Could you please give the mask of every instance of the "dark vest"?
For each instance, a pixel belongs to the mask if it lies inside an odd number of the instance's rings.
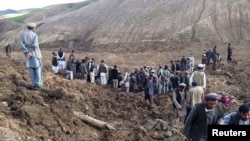
[[[102,73],[107,73],[107,68],[103,65],[105,64],[100,64],[99,67],[99,72]]]
[[[199,139],[201,137],[202,133],[204,133],[206,131],[207,127],[207,119],[205,109],[205,105],[204,103],[200,103],[195,105],[197,109],[195,110],[197,111],[195,111],[197,115],[195,119],[194,121],[193,119],[193,124],[191,130],[191,135],[190,135],[193,140],[195,141]],[[212,119],[216,119],[212,121],[212,124],[217,124],[218,119],[223,116],[223,111],[222,109],[218,104],[215,108],[214,118]]]
[[[178,89],[175,90],[176,95],[176,99],[178,103],[181,103],[181,97],[180,90]],[[185,90],[184,89],[185,94],[184,95],[184,99],[186,100],[187,91]],[[176,108],[175,104],[173,102],[173,107]]]
[[[239,113],[237,112],[233,112],[230,117],[229,125],[239,125],[240,117]]]
[[[87,70],[88,70],[88,72],[93,72],[94,71],[95,64],[90,62],[88,63],[87,67],[88,67]],[[91,65],[91,66],[90,65]],[[90,66],[90,67],[89,67]]]
[[[58,56],[61,58],[63,55],[63,51],[58,51]],[[65,61],[65,57],[64,56],[63,61]]]
[[[175,75],[170,78],[172,83],[172,88],[178,88],[179,83],[180,79],[180,77],[176,75]]]
[[[175,69],[177,70],[175,71],[180,71],[181,69],[180,64],[176,64]]]
[[[52,59],[52,65],[54,66],[58,66],[58,62],[57,57],[54,56]]]

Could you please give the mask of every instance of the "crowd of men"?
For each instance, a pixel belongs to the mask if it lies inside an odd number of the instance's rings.
[[[74,51],[73,49],[66,63],[65,62],[65,54],[60,48],[58,53],[53,52],[52,67],[53,72],[56,73],[61,70],[66,70],[66,78],[71,80],[74,79],[81,79],[91,83],[96,83],[100,85],[110,85],[115,89],[120,88],[127,92],[133,92],[135,93],[144,91],[145,96],[145,100],[152,104],[153,104],[157,94],[170,94],[172,98],[175,117],[177,125],[184,124],[183,134],[189,139],[195,141],[199,141],[202,139],[207,140],[207,133],[206,126],[210,124],[239,124],[250,125],[250,111],[249,113],[250,106],[244,104],[240,107],[238,112],[231,113],[225,115],[223,108],[218,104],[224,102],[223,104],[227,103],[225,99],[226,95],[221,96],[215,93],[211,93],[205,94],[206,84],[206,77],[205,68],[209,66],[211,58],[213,62],[213,70],[216,70],[217,63],[221,61],[221,56],[216,52],[216,45],[213,50],[204,51],[201,58],[201,62],[195,68],[194,58],[191,53],[189,57],[182,56],[179,60],[170,60],[170,67],[167,66],[169,65],[159,66],[156,71],[152,66],[135,67],[133,72],[129,73],[128,70],[118,71],[118,65],[108,66],[103,59],[99,64],[96,64],[95,59],[86,57],[80,61],[75,58]],[[227,60],[228,62],[232,61],[232,49],[230,43],[228,46],[228,53]],[[238,120],[232,120],[238,117]]]
[[[207,141],[208,135],[207,126],[212,124],[229,125],[250,125],[250,104],[244,104],[239,107],[238,111],[226,114],[219,103],[220,101],[227,105],[228,101],[232,101],[232,97],[225,96],[221,100],[221,96],[215,93],[204,94],[204,90],[206,87],[206,78],[205,67],[209,66],[209,62],[212,57],[213,63],[213,69],[216,70],[216,64],[220,58],[215,46],[212,53],[205,51],[202,58],[202,62],[194,69],[194,59],[191,54],[189,58],[182,57],[180,61],[170,61],[171,65],[169,70],[168,65],[162,66],[156,71],[153,67],[147,66],[140,68],[135,68],[134,72],[129,74],[128,70],[124,70],[124,72],[119,72],[116,65],[108,67],[103,60],[97,65],[95,63],[95,59],[86,57],[79,61],[75,58],[74,51],[73,49],[66,63],[65,54],[63,50],[59,49],[58,53],[53,52],[52,65],[52,70],[55,74],[66,69],[66,78],[71,80],[74,79],[80,79],[85,80],[91,83],[97,83],[101,85],[113,85],[114,89],[121,87],[128,92],[132,91],[137,92],[144,91],[146,100],[148,100],[152,105],[154,102],[155,95],[162,94],[172,93],[173,107],[176,119],[184,125],[183,134],[191,141]],[[43,87],[42,62],[42,55],[39,47],[38,36],[35,32],[36,23],[27,23],[27,29],[20,34],[20,44],[26,59],[25,65],[29,70],[33,88],[39,88]],[[232,48],[229,43],[227,60],[228,62],[232,61]]]
[[[119,71],[117,65],[109,66],[103,60],[98,64],[96,64],[95,59],[86,57],[81,60],[76,59],[74,53],[74,49],[70,54],[67,61],[66,60],[65,52],[61,48],[57,53],[53,52],[52,65],[52,69],[54,73],[58,73],[59,71],[66,70],[66,78],[70,80],[76,79],[80,79],[92,83],[96,83],[102,85],[112,85],[115,89],[119,88],[123,88],[128,92],[140,92],[145,90],[145,86],[147,82],[150,78],[157,78],[157,84],[155,90],[157,89],[157,94],[165,94],[172,91],[178,87],[178,83],[183,82],[189,84],[187,76],[193,71],[194,65],[194,57],[191,55],[185,59],[184,55],[180,60],[170,61],[171,68],[167,67],[169,65],[161,66],[156,70],[151,66],[135,67],[133,72],[129,73],[126,69],[123,71]]]

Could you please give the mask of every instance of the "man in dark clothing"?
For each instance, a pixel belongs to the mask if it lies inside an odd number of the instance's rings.
[[[97,66],[97,70],[100,75],[100,78],[99,76],[101,83],[101,85],[106,85],[107,83],[107,77],[108,67],[105,63],[104,60],[101,60],[101,63]]]
[[[63,70],[65,67],[65,54],[62,49],[63,48],[60,48],[57,54],[58,61],[59,65],[59,70]]]
[[[212,57],[213,65],[213,71],[216,71],[217,67],[217,57],[218,59],[217,53],[214,52]]]
[[[180,83],[182,83],[186,84],[185,90],[188,91],[189,89],[189,72],[187,71],[185,72],[183,72],[180,78]]]
[[[82,74],[80,68],[80,64],[81,66],[82,61],[78,60],[76,60],[76,78],[78,79],[82,79]]]
[[[67,79],[72,80],[75,78],[76,74],[76,61],[74,57],[72,56],[67,62],[66,67]]]
[[[65,61],[65,55],[62,49],[63,48],[60,48],[57,55],[58,55],[58,60]]]
[[[223,125],[250,125],[250,106],[245,104],[244,104],[240,106],[238,112],[232,112],[226,115],[222,118],[220,123]]]
[[[175,71],[181,71],[180,61],[179,60],[175,61],[176,65],[175,63]]]
[[[174,75],[171,77],[170,76],[170,80],[172,85],[173,92],[174,91],[178,88],[180,81],[179,71],[176,71]]]
[[[144,91],[143,90],[143,83],[142,72],[139,72],[136,79],[137,79],[138,92]]]
[[[120,82],[123,80],[123,76],[121,72],[118,71],[118,88],[121,88]]]
[[[217,48],[218,47],[214,46],[213,50],[214,51],[212,52],[217,54]]]
[[[54,74],[58,73],[58,61],[57,56],[55,52],[52,52],[53,57],[52,58],[52,70]]]
[[[210,62],[211,58],[212,60],[213,53],[210,49],[206,52],[207,60],[207,64],[205,65],[209,66]]]
[[[11,58],[11,47],[9,43],[5,48],[5,51],[8,58]]]
[[[112,70],[113,72],[113,67],[111,66],[112,67],[108,67],[108,80],[107,84],[109,85],[113,85],[113,75]]]
[[[214,93],[208,93],[210,94],[206,94],[204,98],[204,102],[196,104],[191,110],[187,118],[184,126],[183,133],[187,138],[190,141],[207,141],[208,136],[208,132],[207,129],[208,125],[220,124],[219,121],[223,116],[224,112],[223,110],[218,103],[218,101],[220,98],[220,96]]]
[[[114,68],[112,70],[112,78],[114,90],[115,89],[119,88],[118,87],[118,83],[119,85],[118,80],[119,74],[117,69],[117,65],[114,65]]]
[[[231,44],[228,44],[228,50],[227,61],[230,62],[232,61],[232,49]]]
[[[135,73],[131,73],[130,86],[131,84],[131,91],[133,91],[135,93],[139,92],[138,91],[137,79],[137,75]]]
[[[171,72],[174,73],[175,71],[175,65],[173,61],[172,60],[170,61],[171,65]]]
[[[183,56],[181,60],[181,71],[186,71],[186,69],[187,61],[185,57]]]
[[[92,59],[88,61],[87,66],[88,75],[87,76],[87,81],[91,83],[95,83],[95,73],[94,75],[95,62],[93,61],[95,61],[93,57]]]
[[[88,71],[87,70],[86,60],[84,59],[82,59],[82,63],[81,63],[79,68],[81,73],[81,79],[86,80],[87,78]]]

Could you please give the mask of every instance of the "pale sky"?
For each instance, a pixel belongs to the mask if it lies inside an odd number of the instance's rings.
[[[58,4],[69,3],[73,3],[82,1],[86,1],[84,0],[0,0],[0,10],[4,10],[9,9],[17,10],[31,8],[40,8],[51,5]]]

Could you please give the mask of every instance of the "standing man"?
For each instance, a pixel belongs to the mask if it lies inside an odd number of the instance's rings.
[[[174,73],[175,71],[175,65],[173,61],[173,60],[170,61],[171,65],[171,73]]]
[[[214,93],[208,93],[210,94],[206,94],[204,98],[204,102],[196,104],[192,109],[189,114],[185,123],[183,131],[183,134],[187,137],[188,141],[207,141],[208,133],[207,129],[208,125],[217,124],[218,124],[220,118],[221,119],[222,118],[224,113],[223,109],[219,106],[218,101],[220,98],[220,96]]]
[[[11,47],[9,43],[5,48],[6,54],[8,58],[11,58]]]
[[[168,67],[169,66],[165,65],[164,70],[161,70],[159,78],[159,84],[160,82],[159,87],[159,94],[165,94],[169,91],[168,87],[169,89],[170,74],[169,69],[168,71]]]
[[[57,74],[58,72],[58,60],[57,56],[55,52],[52,52],[53,57],[52,58],[52,70],[54,74]]]
[[[218,56],[216,52],[213,52],[212,60],[213,62],[213,68],[212,66],[213,71],[216,71],[217,67]]]
[[[20,44],[24,51],[24,52],[26,59],[26,67],[29,68],[30,75],[32,83],[33,88],[37,88],[42,87],[43,83],[42,66],[42,55],[39,46],[38,40],[38,36],[35,32],[36,24],[34,23],[28,23],[27,25],[27,29],[20,34]]]
[[[186,85],[185,83],[180,83],[178,88],[173,92],[173,98],[172,96],[173,104],[174,112],[176,121],[176,125],[179,125],[179,123],[184,123],[184,119],[186,115],[186,104],[187,90],[185,89]]]
[[[209,66],[210,62],[212,58],[213,53],[210,49],[204,54],[206,54],[207,60],[206,66]]]
[[[228,52],[227,61],[230,62],[232,61],[232,49],[231,44],[228,44]]]
[[[65,69],[65,54],[63,50],[61,49],[63,48],[60,48],[57,54],[58,58],[59,68],[59,70],[61,70]]]
[[[191,82],[189,83],[191,87],[192,83],[192,82],[196,82],[198,86],[202,86],[204,90],[206,87],[206,75],[203,69],[204,65],[203,67],[203,64],[199,64],[197,70],[194,71],[191,75],[189,81]]]
[[[118,89],[118,80],[119,74],[117,69],[117,65],[114,65],[114,68],[112,70],[113,79],[112,77],[113,85],[114,89]]]
[[[102,63],[97,66],[97,70],[100,75],[101,85],[106,85],[107,83],[107,68],[108,68],[106,64],[105,65],[104,60],[103,60],[100,62]]]
[[[181,67],[181,71],[183,71],[181,72],[186,71],[186,69],[187,61],[185,57],[183,56],[180,62],[182,63],[180,63]]]
[[[95,62],[93,61],[95,61],[93,57],[87,64],[88,77],[87,81],[88,79],[90,83],[95,83],[95,75],[94,71],[95,67]]]
[[[191,53],[189,59],[190,57],[191,70],[191,72],[193,72],[194,64],[194,58],[192,54]]]
[[[202,87],[196,85],[198,84],[196,82],[192,82],[192,86],[189,90],[187,94],[187,98],[186,100],[187,106],[186,104],[187,108],[187,113],[186,117],[184,121],[185,122],[188,115],[194,105],[202,102],[204,98],[204,92]]]
[[[81,79],[86,80],[87,78],[88,71],[87,70],[86,59],[82,59],[82,63],[81,63],[79,68],[81,73]]]

